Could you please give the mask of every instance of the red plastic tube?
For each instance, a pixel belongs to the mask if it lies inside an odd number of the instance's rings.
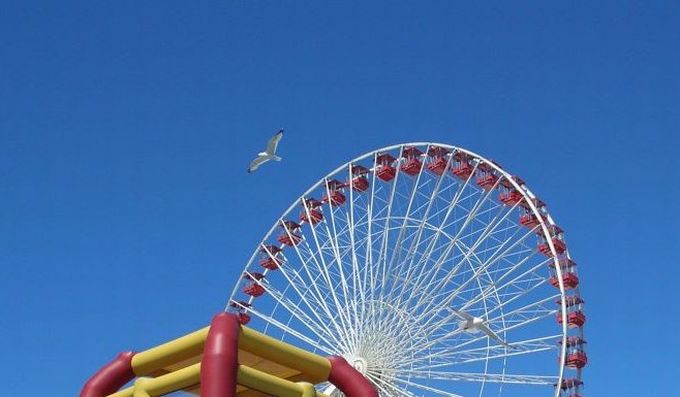
[[[132,368],[132,358],[135,352],[123,352],[110,362],[104,366],[89,379],[81,390],[80,397],[104,397],[117,391],[136,376]]]
[[[369,380],[353,367],[343,358],[339,356],[331,356],[327,358],[331,364],[331,369],[328,380],[348,397],[378,397],[377,391]]]
[[[236,392],[236,385],[238,366],[238,355],[239,321],[235,315],[226,313],[220,313],[213,318],[204,347],[203,358],[201,364],[201,397],[234,397]]]

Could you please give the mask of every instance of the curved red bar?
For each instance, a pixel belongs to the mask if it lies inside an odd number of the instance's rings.
[[[236,385],[238,366],[238,344],[240,325],[236,315],[225,313],[220,313],[213,318],[204,347],[204,351],[201,366],[201,397],[234,397],[236,392]]]
[[[132,366],[132,358],[135,352],[123,352],[110,362],[104,366],[87,381],[80,393],[80,397],[104,397],[117,391],[136,376],[133,371]]]
[[[348,397],[378,397],[378,393],[370,381],[346,361],[343,357],[337,356],[331,356],[327,358],[331,364],[331,369],[328,380]]]

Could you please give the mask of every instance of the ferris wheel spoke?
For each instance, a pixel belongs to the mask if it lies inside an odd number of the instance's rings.
[[[480,263],[485,263],[494,264],[500,260],[507,260],[511,257],[515,257],[530,254],[536,250],[528,247],[521,241],[516,245],[511,247],[507,252],[503,252],[501,256],[492,260],[488,259],[480,259],[490,255],[498,254],[498,249],[502,247],[504,242],[494,241],[496,244],[476,251],[474,250],[469,251],[470,253],[466,259],[476,260]],[[462,242],[458,241],[457,243],[462,250],[464,246]],[[488,244],[491,241],[487,241]],[[491,240],[491,238],[487,239]]]
[[[308,344],[318,350],[327,354],[332,354],[335,350],[329,345],[321,345],[317,342],[298,331],[286,325],[280,321],[257,310],[253,308],[249,308],[249,313],[250,313],[263,320],[269,324],[274,326],[284,332],[291,335]],[[324,343],[328,343],[325,340]]]
[[[501,224],[503,220],[509,216],[510,212],[509,211],[499,219],[501,220],[489,222],[475,242],[463,256],[451,272],[445,277],[440,280],[434,287],[435,291],[439,290],[449,283],[453,277],[457,274],[458,270],[462,265],[465,259],[469,257],[471,252],[478,246],[484,242],[490,233]],[[447,306],[455,297],[457,292],[453,291],[441,304],[443,306]],[[426,313],[433,309],[431,306],[425,306],[422,312]],[[451,246],[455,246],[457,242],[457,236],[449,242]],[[456,289],[463,289],[465,282]],[[486,267],[480,267],[479,272],[483,271]],[[417,303],[419,305],[423,297],[420,297]],[[426,325],[431,321],[427,320]],[[442,261],[446,258],[440,258]],[[516,243],[511,246],[512,248]]]
[[[429,225],[430,213],[435,202],[436,202],[435,197],[438,193],[444,178],[443,177],[439,177],[435,186],[427,202],[427,206],[420,220],[413,220],[413,224],[418,224],[418,228],[414,233],[414,237],[408,250],[405,250],[407,254],[403,263],[409,263],[406,272],[407,277],[408,279],[415,270],[415,259],[417,255],[419,246],[421,245],[423,233],[427,228],[425,227]],[[401,271],[401,266],[396,269]]]
[[[462,396],[451,392],[445,391],[439,389],[434,387],[421,384],[397,377],[395,377],[393,382],[404,384],[422,390],[434,393],[442,396],[449,397],[462,397]]]
[[[501,333],[524,326],[535,321],[535,319],[525,319],[527,320],[510,325],[498,330],[497,333]],[[550,339],[553,343],[551,344],[549,343],[545,344],[545,349],[540,346],[537,348],[543,350],[552,349],[556,349],[556,345],[554,343],[558,335],[554,335],[556,336],[543,337],[531,340],[531,341],[544,340]],[[458,347],[464,347],[487,339],[487,335],[472,338],[458,344]],[[511,341],[508,345],[515,347],[519,346],[520,347],[511,353],[521,353],[527,351],[522,349],[521,342]],[[502,346],[494,345],[499,348],[505,348]]]
[[[320,244],[319,239],[319,234],[315,226],[312,226],[312,234],[316,249],[322,259],[322,267],[316,269],[323,274],[334,302],[339,311],[339,318],[346,333],[354,334],[348,325],[352,323],[350,317],[349,308],[347,283],[344,275],[343,266],[343,258],[347,251],[340,255],[340,249],[337,243],[340,239],[338,233],[332,234],[328,225],[325,221],[325,228],[319,229],[325,233],[324,244]],[[335,216],[333,206],[329,204],[329,211],[331,215],[331,221],[335,231]],[[345,304],[341,304],[335,289],[337,287],[342,288],[342,299]],[[333,267],[334,262],[338,271],[337,277],[333,278],[331,274]],[[328,262],[323,253],[326,249],[332,253]],[[327,195],[331,196],[327,186]],[[338,278],[340,282],[337,282]]]
[[[501,311],[507,306],[526,295],[530,293],[537,288],[545,284],[547,280],[544,278],[536,278],[533,285],[530,285],[519,291],[511,294],[497,294],[505,300],[488,310],[486,314],[487,316],[494,313],[499,310]],[[502,319],[504,318],[505,314],[503,314],[499,317]]]
[[[449,311],[449,315],[432,324],[428,326],[429,323],[424,324],[422,327],[423,333],[426,337],[430,335],[436,331],[441,329],[443,325],[449,322],[458,318],[458,314],[456,312],[446,309]],[[431,299],[434,302],[441,302],[445,299],[437,299],[437,295]],[[486,313],[485,318],[492,311],[486,310],[485,311]],[[461,333],[457,330],[452,333],[456,334]],[[494,308],[493,311],[500,309],[500,304],[499,307]],[[446,308],[449,306],[445,305],[441,306]],[[427,313],[426,310],[422,312]],[[434,316],[430,318],[435,318]]]
[[[493,260],[487,265],[474,254],[473,257],[479,266],[488,268],[498,262],[506,262],[510,266],[506,268],[499,267],[494,273],[502,273],[499,277],[492,281],[492,284],[488,286],[486,290],[482,291],[476,296],[463,305],[459,310],[464,310],[480,300],[485,298],[491,293],[498,290],[502,290],[510,285],[517,283],[523,279],[527,274],[534,274],[534,272],[545,265],[550,260],[545,260],[535,265],[527,271],[517,276],[507,283],[500,286],[498,284],[525,264],[535,256],[536,252],[535,250],[531,250],[523,259],[516,258],[515,262],[507,260],[507,256],[499,257]],[[468,250],[470,249],[460,242],[458,243],[463,246],[463,250]]]
[[[292,273],[296,278],[286,278],[290,283],[297,286],[297,291],[304,290],[301,294],[313,298],[316,304],[326,309],[326,313],[328,313],[330,318],[335,318],[336,316],[330,315],[331,311],[335,306],[328,306],[334,304],[332,300],[328,299],[330,293],[332,284],[329,285],[328,281],[324,277],[324,272],[316,272],[316,270],[311,268],[311,265],[316,262],[312,259],[302,262],[300,267],[305,270],[306,277],[304,277],[298,272],[292,269],[288,269],[288,272],[284,269],[282,273]],[[311,284],[313,287],[309,288]]]
[[[519,328],[557,313],[557,309],[546,307],[545,305],[549,302],[553,301],[561,295],[557,294],[513,310],[490,319],[485,322],[488,324],[493,324],[499,321],[504,321],[509,324],[500,329],[498,332],[505,332],[510,330]],[[500,309],[504,305],[500,305],[487,313],[490,314]],[[472,340],[473,341],[484,339],[480,337]]]
[[[390,396],[399,397],[417,397],[417,396],[404,388],[397,387],[394,385],[387,382],[379,376],[369,371],[366,375],[380,391],[380,395]]]
[[[410,278],[411,269],[405,269],[397,266],[391,273],[391,277],[392,281],[390,291],[386,293],[383,299],[398,304],[401,297],[404,292]],[[404,243],[394,248],[395,251],[405,252],[404,257],[407,261],[411,256],[416,255],[417,249],[418,247],[412,244],[407,246]],[[414,230],[406,233],[406,237],[402,241],[405,243],[410,240],[416,239],[419,232],[418,229],[412,228],[408,228]]]
[[[322,319],[316,312],[316,310],[310,310],[315,318],[312,318],[299,308],[299,306],[292,301],[284,297],[284,294],[269,285],[267,291],[274,300],[283,307],[302,324],[314,333],[318,337],[324,337],[325,342],[329,345],[343,346],[344,342],[325,325],[327,319]]]
[[[349,212],[347,221],[348,227],[348,232],[350,239],[351,254],[352,274],[352,290],[358,293],[360,301],[364,302],[366,298],[365,291],[360,276],[359,255],[357,251],[358,245],[357,247],[356,232],[357,228],[355,222],[355,205],[354,190],[351,186],[349,190],[350,201]],[[360,306],[353,301],[352,305],[354,312],[354,325],[358,328],[356,333],[359,334],[363,332],[363,323],[360,319],[365,316],[364,305]],[[353,181],[352,165],[348,166],[348,180]]]
[[[327,331],[327,335],[333,335],[334,333],[324,325],[328,320],[332,320],[332,317],[322,317],[316,308],[324,301],[323,297],[319,298],[313,295],[307,295],[301,292],[296,282],[291,279],[287,273],[281,272],[288,281],[288,287],[292,287],[300,298],[317,319],[319,324]],[[294,310],[299,310],[299,304],[294,304],[289,299],[285,301],[279,298],[284,295],[270,283],[266,283],[255,279],[255,283],[263,287],[272,297],[276,301],[290,313],[295,316]],[[250,312],[252,311],[251,308],[244,306],[237,302],[236,303],[240,306]],[[315,301],[315,305],[310,304],[307,297],[311,297]],[[315,324],[314,322],[304,323],[309,327],[315,327],[309,324]],[[331,316],[329,311],[325,311],[327,316]],[[251,273],[245,272],[251,276],[253,275]],[[343,339],[337,340],[339,343]],[[319,332],[315,333],[320,336]],[[300,277],[296,273],[296,277]]]
[[[513,383],[516,384],[553,385],[557,382],[557,376],[525,375],[504,374],[486,373],[482,374],[478,373],[456,372],[417,370],[400,370],[400,372],[411,376],[417,379],[426,379],[447,380],[467,382]]]
[[[434,251],[434,247],[436,243],[441,236],[445,236],[453,241],[454,237],[449,235],[442,230],[441,224],[437,229],[433,229],[434,233],[427,246],[424,253],[420,255],[421,270],[416,276],[415,281],[410,281],[410,277],[414,275],[415,271],[405,277],[400,281],[405,285],[411,284],[411,291],[420,291],[429,282],[430,284],[438,271],[445,260],[440,260],[430,265],[431,261],[431,256]],[[405,301],[403,299],[407,290],[408,289],[404,288],[397,304],[410,305],[410,302],[414,297],[412,293]],[[446,258],[455,245],[449,244],[440,258]],[[450,212],[453,207],[449,207],[445,219],[441,222],[445,222]]]
[[[267,292],[271,291],[282,295],[279,296],[287,296],[286,291],[287,293],[291,288],[299,299],[298,307],[302,306],[302,302],[309,309],[319,307],[320,301],[327,295],[323,294],[319,296],[314,295],[311,289],[305,289],[305,286],[310,282],[307,280],[303,280],[297,272],[291,269],[282,274],[287,282],[284,286],[283,292],[279,290],[279,287],[270,282],[254,281],[263,286]],[[315,310],[315,316],[323,316],[326,312]],[[289,298],[284,298],[290,302],[294,302],[292,296]],[[316,278],[310,281],[315,282]]]
[[[505,263],[507,267],[501,270],[505,271],[496,280],[497,283],[503,281],[512,275],[530,261],[535,258],[537,254],[537,250],[533,250],[530,254],[519,260],[515,259],[514,261],[507,258],[500,258],[500,262]],[[552,258],[547,258],[545,259],[536,261],[532,268],[521,274],[514,279],[509,282],[511,282],[523,277],[527,274],[538,270],[548,265],[552,260]]]
[[[338,276],[342,290],[342,298],[345,302],[341,305],[338,300],[337,295],[333,292],[333,296],[338,302],[336,303],[341,316],[341,321],[346,329],[354,345],[357,343],[357,337],[354,329],[350,324],[356,324],[356,320],[352,320],[351,308],[351,304],[348,300],[349,292],[349,288],[347,283],[347,279],[344,273],[342,257],[338,243],[338,235],[336,227],[336,219],[335,212],[340,210],[341,206],[337,206],[337,211],[332,204],[329,200],[328,207],[330,215],[331,226],[330,230],[328,222],[323,222],[329,236],[328,242],[330,243],[340,277]],[[331,197],[331,192],[328,184],[326,184],[326,191],[327,197]]]
[[[546,278],[544,276],[534,273],[540,268],[544,267],[546,262],[541,262],[513,279],[497,287],[489,286],[486,290],[481,292],[462,306],[460,310],[465,310],[488,296],[491,290],[500,291],[504,291],[513,287],[516,291],[513,293],[502,294],[504,298],[509,298],[503,303],[499,304],[499,306],[508,304],[534,290],[547,282]],[[502,280],[499,279],[494,282],[497,283]],[[532,276],[531,278],[527,278],[527,276]]]
[[[397,166],[393,182],[391,184],[390,194],[389,200],[386,206],[386,213],[384,225],[382,230],[383,234],[380,251],[378,258],[377,265],[379,269],[377,276],[382,278],[380,284],[376,284],[377,294],[378,297],[383,297],[385,286],[387,282],[387,272],[388,274],[387,264],[388,246],[390,226],[390,221],[392,213],[392,209],[394,204],[394,198],[397,192],[397,188],[399,181],[401,167]],[[399,158],[401,158],[403,153],[403,145],[399,150]]]
[[[465,349],[459,349],[473,342],[479,342],[487,338],[485,336],[474,339],[456,346],[441,345],[438,349],[431,349],[431,353],[413,358],[400,364],[400,370],[407,367],[411,370],[425,370],[445,367],[513,356],[537,353],[549,350],[555,350],[558,348],[555,342],[560,335],[554,335],[518,341],[514,341],[510,344],[511,348],[496,344],[473,348]],[[418,364],[427,364],[427,366],[418,366]]]
[[[483,191],[479,196],[477,201],[468,212],[467,216],[464,216],[464,221],[459,227],[459,231],[455,238],[458,239],[464,230],[468,227],[478,214],[488,200],[492,193],[500,182],[500,177],[495,183],[491,189],[487,191]],[[474,174],[477,169],[476,165],[472,173]],[[454,220],[453,224],[457,224],[459,220]]]
[[[404,235],[407,228],[406,226],[416,197],[419,191],[418,186],[423,175],[422,170],[424,166],[424,162],[421,162],[419,171],[413,183],[413,187],[411,189],[411,193],[409,197],[407,206],[404,214],[402,223],[399,229],[397,240],[395,242],[395,247],[401,247]],[[390,296],[396,286],[394,283],[389,288],[389,290],[385,290],[389,287],[387,285],[383,285],[380,296],[386,299]],[[395,267],[394,263],[400,251],[399,249],[393,249],[389,264],[384,265],[391,269]]]
[[[448,275],[437,283],[433,289],[435,291],[439,290],[444,285],[450,282],[453,277],[458,274],[460,267],[475,248],[483,243],[489,235],[491,235],[494,231],[509,215],[512,211],[508,211],[504,216],[497,220],[498,216],[486,225],[482,232],[473,245],[467,251],[461,251],[461,256],[454,256],[451,260],[459,262]],[[459,241],[459,234],[451,238],[449,245],[452,247],[460,246]],[[442,255],[438,262],[443,262],[449,254],[445,252],[446,256]]]
[[[509,240],[498,246],[491,258],[477,268],[472,276],[457,287],[443,303],[443,305],[448,305],[455,298],[458,293],[477,277],[480,273],[484,271],[496,261],[504,256],[513,249],[525,239],[530,236],[532,231],[530,231],[501,252],[500,252],[508,242],[512,240]],[[475,248],[475,246],[481,244],[478,240],[473,246],[469,248],[468,252],[464,255],[463,260],[468,259]]]
[[[558,349],[554,344],[545,344],[542,346],[537,346],[525,349],[526,350],[507,350],[505,347],[496,345],[495,348],[488,351],[474,353],[470,353],[456,357],[450,362],[443,364],[431,364],[426,368],[432,368],[443,367],[451,365],[461,365],[482,362],[489,362],[495,360],[505,360],[511,357],[545,352],[548,351],[554,351]]]
[[[556,295],[525,306],[486,321],[484,322],[491,328],[495,322],[502,321],[506,324],[501,328],[494,331],[498,334],[502,334],[510,330],[520,328],[527,325],[544,318],[555,314],[558,310],[546,308],[544,304],[554,299],[560,295]],[[454,337],[465,333],[465,331],[458,328],[451,330],[445,330],[443,334],[437,335],[419,348],[424,350],[442,344]],[[482,335],[471,339],[458,345],[460,347],[479,341],[487,339],[489,335],[483,334]],[[438,328],[432,328],[428,331],[422,333],[426,337],[433,335],[435,331],[442,330],[441,326]],[[457,317],[453,312],[445,318],[450,321]],[[508,344],[512,345],[512,341]],[[498,308],[493,309],[498,311]]]
[[[504,317],[509,321],[522,321],[529,319],[536,320],[540,318],[532,318],[533,316],[550,315],[557,313],[558,309],[554,308],[554,301],[560,297],[559,293],[512,310],[506,313],[488,320],[489,323],[494,323]],[[549,302],[550,307],[546,306]],[[495,308],[494,311],[499,309]]]
[[[496,228],[493,232],[489,234],[484,242],[488,242],[491,241],[500,244],[507,240],[506,238],[500,239],[495,236],[499,234],[505,233],[511,230],[517,230],[517,225],[512,223],[507,226],[500,229]],[[479,230],[475,230],[470,233],[457,239],[456,242],[459,244],[464,244],[464,241],[470,238],[479,233]],[[488,252],[493,250],[493,246],[476,251],[477,255],[482,255]],[[479,223],[484,224],[480,220]]]
[[[485,269],[496,261],[507,256],[508,253],[517,254],[512,252],[512,249],[522,244],[525,239],[532,235],[534,230],[532,229],[527,232],[511,244],[508,248],[501,252],[501,251],[522,229],[516,229],[515,233],[509,238],[505,239],[495,246],[486,249],[493,252],[490,259],[486,260],[483,265],[481,270]],[[456,244],[462,247],[462,252],[464,252],[463,259],[467,259],[474,254],[480,254],[476,250],[480,245],[492,237],[494,233],[498,232],[498,226],[507,219],[507,216],[511,213],[506,213],[501,219],[496,222],[491,222],[487,225],[482,233],[472,246],[468,247],[460,240],[456,240]],[[502,228],[500,231],[504,231]]]
[[[421,242],[423,232],[429,220],[430,212],[435,202],[436,202],[435,197],[439,193],[442,183],[445,179],[444,173],[440,176],[439,176],[430,196],[427,201],[427,206],[417,229],[415,238],[413,240],[405,258],[404,263],[408,262],[408,266],[406,270],[406,275],[404,278],[408,281],[415,270],[415,260],[417,253],[417,249]],[[403,298],[404,293],[407,291],[406,288],[402,288],[397,298],[397,304],[400,304]],[[448,169],[452,157],[448,158],[445,169]],[[419,178],[422,173],[422,166],[419,176]]]
[[[367,218],[367,236],[365,262],[365,268],[363,273],[364,279],[363,283],[365,288],[368,290],[370,295],[376,290],[373,261],[373,221],[374,199],[376,195],[376,173],[374,169],[371,173],[370,196],[370,200],[367,204],[366,212]],[[373,164],[376,164],[377,160],[377,152],[373,154]]]
[[[519,257],[531,255],[534,251],[525,247],[522,241],[517,242],[508,248],[504,249],[511,240],[509,239],[504,242],[491,246],[484,250],[476,252],[474,248],[468,246],[461,241],[455,243],[460,252],[460,254],[451,258],[454,261],[472,261],[481,266],[487,266],[481,271],[487,271],[491,265],[495,265],[500,261],[510,262],[520,260]],[[468,273],[474,275],[475,271]]]
[[[472,177],[472,173],[461,186],[460,184],[453,198],[449,203],[446,209],[446,213],[431,242],[427,249],[426,254],[422,257],[421,262],[428,263],[440,236],[447,234],[443,230],[446,222],[459,203],[464,192]],[[431,266],[429,271],[425,270],[421,271],[417,276],[415,284],[417,286],[415,290],[419,290],[421,286],[421,279],[423,284],[431,281],[438,271],[443,261],[438,261],[435,265]],[[453,246],[451,245],[446,247],[445,253],[453,248]],[[413,298],[409,297],[405,304],[408,305],[408,301]],[[448,161],[450,164],[450,157]]]
[[[487,345],[462,349],[464,347],[474,342],[480,341],[486,338],[475,338],[465,343],[460,343],[456,346],[443,346],[439,349],[446,349],[446,352],[439,352],[439,357],[445,358],[451,356],[456,356],[460,357],[467,354],[477,354],[473,357],[481,357],[484,352],[491,351],[497,352],[503,350],[510,350],[520,353],[531,352],[537,348],[554,348],[557,346],[555,342],[560,335],[557,334],[527,339],[517,341],[513,341],[509,345],[509,347],[496,344],[492,345]],[[433,349],[434,355],[438,351]]]
[[[393,391],[391,392],[386,389],[388,388],[394,390],[395,390],[393,386],[389,385],[386,384],[379,379],[377,379],[369,373],[370,374],[366,374],[366,375],[372,382],[375,387],[378,388],[379,396],[388,396],[392,397],[397,395],[399,393],[397,393]]]
[[[311,292],[315,293],[316,301],[319,305],[326,313],[330,321],[336,329],[337,333],[346,336],[348,331],[346,327],[337,323],[326,301],[328,301],[322,297],[325,296],[320,292],[317,280],[312,274],[308,265],[310,262],[315,264],[316,269],[321,271],[321,274],[328,276],[327,272],[323,272],[328,268],[325,266],[321,266],[314,255],[310,255],[310,260],[305,261],[298,245],[294,245],[294,250],[300,260],[301,266],[305,272],[310,283],[307,287],[311,286],[310,291]],[[329,279],[326,280],[329,291],[330,290],[333,294],[333,286]],[[302,240],[310,252],[312,252],[306,240]],[[336,310],[341,308],[339,304],[335,299]],[[338,313],[341,323],[342,321],[341,311]],[[283,266],[279,269],[283,271],[285,266]],[[322,262],[324,257],[320,255]]]
[[[533,317],[530,317],[523,320],[518,320],[514,323],[510,325],[507,325],[495,331],[499,335],[511,330],[520,328],[541,319],[554,314],[549,312],[544,312]],[[463,331],[459,330],[455,330],[440,336],[436,339],[433,340],[424,347],[431,348],[438,345],[450,347],[446,343],[447,340],[452,340],[451,337],[467,335]],[[487,334],[480,335],[482,336],[472,337],[462,342],[458,342],[456,346],[459,348],[489,339]],[[516,346],[522,342],[510,341],[509,346]],[[501,345],[493,345],[503,349],[505,347]],[[443,357],[440,354],[439,357]],[[431,358],[435,356],[430,356]]]

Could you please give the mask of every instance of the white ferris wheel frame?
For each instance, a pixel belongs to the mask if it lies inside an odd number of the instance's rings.
[[[411,142],[388,146],[360,155],[331,171],[308,189],[293,202],[267,232],[265,236],[247,262],[244,271],[248,271],[250,265],[256,262],[262,247],[266,246],[268,237],[275,235],[275,231],[290,214],[295,214],[295,209],[304,199],[324,185],[328,188],[327,182],[334,176],[346,170],[351,174],[351,166],[361,161],[373,157],[373,166],[368,169],[372,175],[370,196],[373,196],[376,179],[376,161],[378,154],[398,150],[401,156],[397,158],[396,173],[394,180],[390,182],[395,186],[392,190],[396,190],[396,185],[401,171],[399,165],[404,147],[437,147],[449,150],[447,165],[447,171],[454,153],[463,153],[477,161],[474,169],[466,184],[474,177],[478,163],[483,162],[492,168],[494,174],[510,183],[517,192],[521,193],[524,201],[538,221],[543,235],[552,255],[547,261],[552,260],[559,285],[559,295],[561,322],[561,341],[559,351],[559,369],[554,397],[560,397],[566,364],[564,364],[567,351],[567,338],[569,334],[567,316],[566,289],[563,280],[562,269],[558,261],[558,253],[551,237],[551,228],[556,226],[552,217],[547,211],[541,212],[535,203],[536,195],[524,184],[518,183],[514,176],[502,168],[496,163],[472,151],[459,147],[442,143],[428,142]],[[482,381],[493,380],[494,375],[484,375],[485,379],[472,379],[470,374],[460,373],[457,379]],[[230,303],[234,302],[233,297],[237,296],[239,287],[243,284],[236,282],[225,310],[229,310]],[[521,383],[520,381],[509,378],[501,380],[505,383]],[[566,249],[562,256],[571,259],[570,250]],[[536,375],[533,379],[538,383],[546,380]],[[424,162],[416,177],[419,178],[424,171]],[[376,384],[381,393],[386,391],[383,385]],[[353,189],[349,188],[349,196],[352,203]],[[583,328],[579,327],[578,332],[581,338],[583,335]],[[572,289],[578,296],[579,292],[578,286]],[[457,380],[455,376],[439,379]],[[581,378],[580,368],[577,372],[577,380]],[[521,375],[528,379],[532,379],[531,375]],[[452,392],[449,397],[460,397]],[[309,208],[305,205],[305,210],[309,216]],[[265,269],[262,273],[266,274],[270,271]],[[409,381],[399,381],[407,385]],[[254,298],[250,297],[248,302],[252,302]],[[296,338],[302,336],[293,334]],[[392,199],[388,205],[392,206]],[[428,155],[426,150],[423,155]]]

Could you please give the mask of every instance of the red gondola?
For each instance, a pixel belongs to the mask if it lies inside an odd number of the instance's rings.
[[[265,269],[274,270],[278,269],[283,263],[282,259],[278,257],[278,253],[281,252],[281,248],[274,245],[267,245],[260,248],[260,256],[261,254],[260,262],[260,266],[264,267]]]
[[[556,237],[552,237],[552,242],[555,248],[555,251],[559,254],[563,254],[566,250],[566,245],[563,241]],[[553,252],[551,251],[548,243],[547,242],[539,245],[538,250],[546,256],[551,257]]]
[[[244,287],[243,292],[249,295],[254,297],[258,297],[264,294],[265,290],[261,285],[255,283],[251,283]]]
[[[567,324],[569,328],[573,328],[580,327],[584,325],[586,320],[586,317],[582,310],[582,306],[584,302],[580,297],[576,295],[572,295],[565,298],[565,302],[567,307]],[[563,322],[561,309],[556,316],[557,321],[560,325]],[[557,299],[556,303],[561,305],[561,301]]]
[[[249,315],[244,312],[245,309],[251,307],[251,306],[252,305],[247,302],[243,301],[235,302],[232,301],[230,304],[231,307],[236,309],[237,311],[238,309],[237,317],[239,321],[242,325],[246,325],[250,320],[251,319]]]
[[[358,192],[362,192],[368,189],[369,186],[369,182],[366,176],[369,171],[367,168],[360,165],[352,165],[351,170],[353,177],[347,185],[351,185],[351,188]]]
[[[392,164],[396,161],[396,158],[388,153],[382,153],[377,156],[376,161],[376,173],[379,178],[384,181],[389,181],[393,179],[396,175],[396,171]]]
[[[231,307],[240,310],[244,310],[244,308],[248,308],[251,307],[251,304],[245,301],[240,301],[236,302],[232,301],[230,304]]]
[[[303,209],[300,214],[300,221],[308,222],[314,225],[321,221],[323,218],[321,211],[317,209],[323,204],[321,202],[312,198],[303,199],[302,205]]]
[[[302,236],[295,232],[300,228],[300,225],[293,221],[287,220],[289,221],[282,221],[281,226],[284,230],[277,238],[278,241],[283,244],[289,246],[293,246],[297,244],[302,240]]]
[[[568,367],[578,369],[585,367],[588,361],[587,356],[584,352],[574,352],[567,355],[565,361],[565,365]]]
[[[563,380],[560,386],[562,390],[569,393],[566,397],[581,397],[579,390],[583,384],[583,382],[576,378],[568,378]]]
[[[530,229],[532,229],[540,224],[539,218],[537,216],[530,212],[526,212],[520,216],[520,224]]]
[[[353,189],[358,192],[362,192],[367,190],[369,186],[369,182],[367,178],[364,176],[360,176],[352,179],[351,183],[352,189]]]
[[[471,163],[472,157],[462,152],[456,152],[453,156],[455,161],[453,167],[452,165],[451,171],[455,176],[461,179],[466,180],[472,175],[474,169]]]
[[[253,282],[249,284],[244,287],[243,292],[249,295],[254,297],[258,297],[262,295],[265,291],[264,287],[257,283],[264,278],[264,274],[257,272],[251,272],[249,273],[244,273],[243,276],[245,279],[253,281]]]
[[[579,279],[577,275],[568,271],[567,273],[563,273],[562,278],[563,284],[565,289],[572,289],[576,287],[579,283]],[[550,282],[554,287],[559,288],[559,281],[556,275],[550,278]]]
[[[250,315],[242,312],[237,314],[237,318],[238,318],[240,324],[245,325],[249,323],[251,319]]]
[[[275,270],[279,268],[283,262],[281,258],[279,258],[278,253],[282,251],[280,248],[274,245],[265,245],[260,250],[261,254],[261,258],[259,264],[263,267],[270,270]]]
[[[419,158],[423,154],[417,147],[410,146],[404,148],[402,152],[402,156],[405,160],[401,167],[401,171],[411,176],[417,175],[422,167],[422,163]]]
[[[576,287],[579,283],[579,279],[575,271],[576,263],[567,257],[558,259],[562,275],[562,279],[563,283],[565,289],[572,289]],[[553,261],[549,265],[552,275],[550,279],[550,282],[554,287],[559,288],[559,281],[555,269],[555,265]]]
[[[543,208],[544,208],[546,204],[541,200],[537,198],[536,198],[531,199],[531,200],[539,211]],[[530,211],[531,209],[527,201],[525,201],[519,204],[525,209],[525,210]]]
[[[515,205],[523,200],[523,195],[518,191],[514,189],[511,189],[503,192],[499,195],[499,199],[504,205],[511,206]]]
[[[563,254],[566,250],[566,245],[563,239],[564,238],[562,229],[555,225],[549,225],[548,228],[551,235],[551,240],[557,254]],[[542,236],[538,237],[545,242],[539,244],[538,249],[540,252],[549,257],[552,257],[552,252],[550,249],[549,245]]]
[[[583,326],[585,324],[586,318],[584,314],[580,311],[575,311],[567,314],[567,324],[569,328],[575,328]],[[557,322],[562,325],[562,318],[561,313],[558,313],[557,318]]]
[[[437,175],[441,175],[445,172],[448,162],[446,155],[451,151],[445,148],[437,146],[431,146],[428,151],[428,156],[430,157],[430,161],[427,166],[428,170],[429,170]]]
[[[261,280],[265,277],[264,274],[257,272],[247,272],[243,274],[243,276],[244,278],[250,280],[257,281]]]
[[[563,379],[561,387],[564,390],[573,388],[581,386],[583,382],[576,378],[565,378],[567,379]]]
[[[579,336],[570,336],[566,338],[566,342],[567,348],[576,347],[588,343]],[[562,344],[562,340],[560,339],[556,342],[560,345]]]
[[[511,181],[505,178],[504,178],[500,181],[500,185],[508,189],[515,189],[515,188]],[[520,187],[524,185],[525,185],[525,183],[520,177],[516,176],[512,176],[512,178]]]
[[[490,190],[495,186],[497,181],[498,181],[499,177],[490,172],[488,173],[484,173],[476,178],[476,182],[478,186],[482,187],[485,190]]]
[[[300,214],[300,219],[301,221],[305,221],[314,225],[321,221],[323,219],[323,215],[319,210],[315,209],[311,209],[307,210],[303,210]]]
[[[583,368],[587,364],[588,360],[584,347],[587,342],[579,336],[571,336],[566,339],[566,350],[565,365],[570,368],[578,369]],[[561,338],[558,342],[559,345],[563,344]]]
[[[322,199],[323,202],[329,202],[333,206],[338,206],[344,204],[346,198],[341,189],[347,186],[342,182],[334,179],[326,182],[327,186],[327,189],[329,193],[324,195]]]
[[[476,184],[481,187],[485,190],[489,190],[493,189],[496,185],[496,183],[500,178],[494,173],[494,169],[492,165],[486,162],[480,162],[478,166],[479,174],[476,179]]]

